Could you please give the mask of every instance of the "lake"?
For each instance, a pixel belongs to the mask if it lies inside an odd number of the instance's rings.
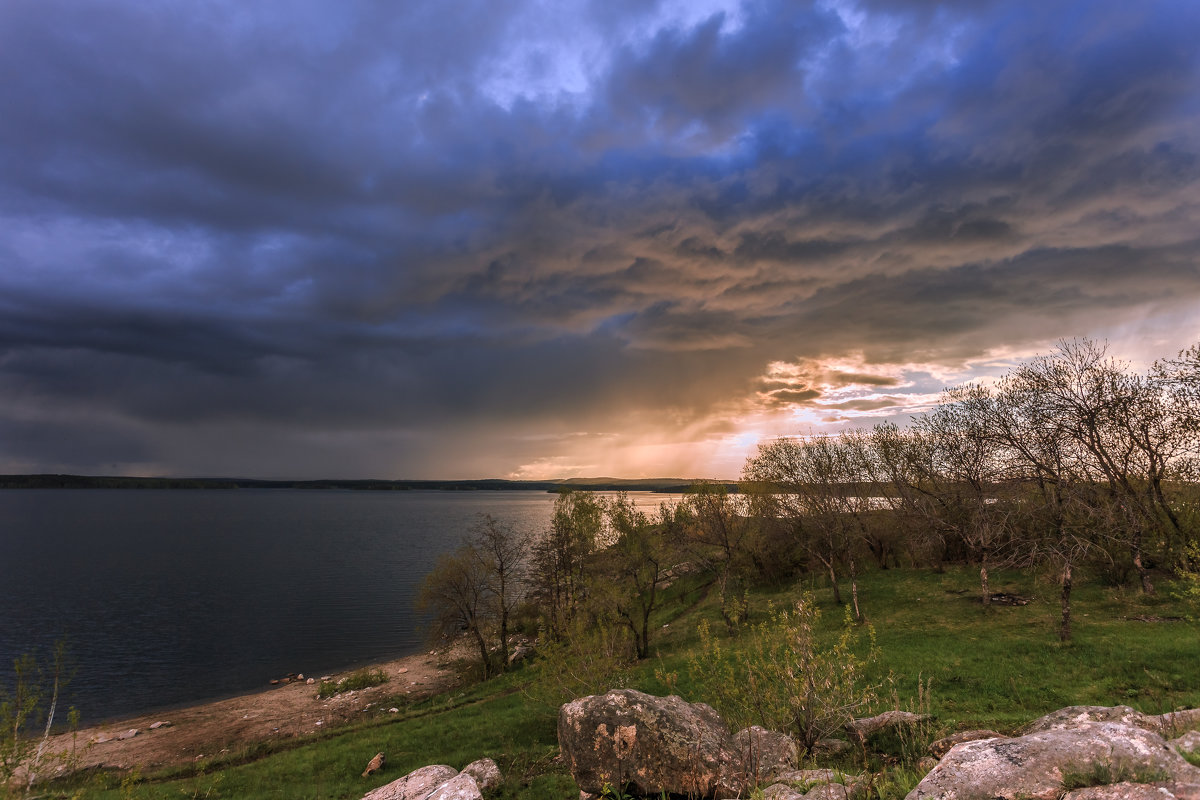
[[[57,639],[65,636],[77,669],[65,700],[79,707],[88,722],[267,688],[269,679],[297,672],[314,675],[414,653],[426,648],[425,620],[412,608],[419,585],[439,554],[453,548],[484,513],[534,532],[547,528],[555,496],[533,491],[474,492],[242,490],[0,490],[0,683],[9,685],[13,657],[37,647],[47,655]],[[648,512],[680,495],[630,493],[636,504]]]

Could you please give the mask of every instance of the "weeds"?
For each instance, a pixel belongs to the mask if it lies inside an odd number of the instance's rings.
[[[735,728],[757,723],[771,730],[787,732],[810,754],[819,740],[843,728],[857,713],[875,700],[876,687],[865,680],[864,670],[876,657],[874,628],[855,625],[848,609],[841,633],[831,642],[821,642],[815,630],[821,614],[811,594],[804,593],[791,610],[770,609],[769,619],[746,630],[740,647],[729,653],[703,620],[700,625],[700,646],[688,662],[692,680],[705,688],[704,694]]]
[[[318,697],[325,699],[344,692],[363,689],[381,685],[389,680],[388,676],[382,670],[363,668],[338,681],[321,681],[318,690]]]
[[[1065,790],[1069,790],[1108,785],[1125,782],[1146,783],[1168,780],[1171,776],[1166,770],[1149,767],[1101,761],[1080,770],[1063,770],[1062,785]]]

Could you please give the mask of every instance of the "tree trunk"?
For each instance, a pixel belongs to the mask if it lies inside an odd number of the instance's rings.
[[[832,560],[830,560],[827,564],[829,574],[831,582],[832,591],[834,600],[837,605],[841,605],[843,602],[841,595],[837,575]]]
[[[989,578],[986,558],[981,562],[980,575],[982,598],[982,602],[985,608],[991,607],[991,595],[989,583]]]
[[[492,676],[492,667],[490,655],[487,648],[486,643],[478,626],[473,626],[472,631],[481,655],[481,662],[484,678]]]
[[[1061,622],[1059,636],[1061,641],[1068,641],[1071,637],[1071,618],[1070,597],[1072,586],[1072,565],[1068,562],[1062,570],[1061,579]]]
[[[500,605],[500,627],[499,631],[500,641],[500,655],[499,672],[507,671],[509,663],[508,621],[507,599],[502,592],[499,599]]]
[[[856,622],[862,622],[863,618],[859,608],[856,565],[855,560],[851,558],[849,564],[850,568],[851,590],[853,611]]]
[[[737,624],[734,618],[730,613],[728,591],[728,573],[726,569],[721,575],[719,583],[720,597],[720,608],[722,616],[728,630],[731,634],[735,632],[737,628]]]
[[[1133,559],[1133,563],[1140,577],[1142,592],[1147,595],[1155,595],[1155,590],[1148,571],[1144,565],[1141,546],[1142,536],[1140,529],[1135,534],[1131,546]]]

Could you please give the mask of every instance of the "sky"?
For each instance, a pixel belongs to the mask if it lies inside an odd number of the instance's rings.
[[[294,478],[737,477],[759,440],[904,421],[932,405],[945,387],[992,378],[1067,337],[1095,337],[1137,369],[1200,340],[1200,2],[1159,0],[824,0],[820,1],[446,0],[8,0],[0,5],[0,472]]]

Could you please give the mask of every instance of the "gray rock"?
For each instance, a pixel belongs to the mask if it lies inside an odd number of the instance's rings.
[[[735,733],[732,739],[732,747],[738,761],[739,771],[748,784],[757,784],[778,773],[795,765],[799,755],[796,743],[786,734],[767,730],[759,726],[753,726]]]
[[[557,734],[564,762],[581,790],[598,795],[606,784],[619,787],[630,785],[633,794],[658,795],[662,792],[699,797],[711,797],[718,792],[736,797],[744,788],[729,771],[734,761],[730,738],[723,720],[709,705],[689,703],[676,696],[657,697],[633,690],[614,690],[604,694],[576,699],[560,707]]]
[[[1160,718],[1144,714],[1128,706],[1105,707],[1101,706],[1074,706],[1061,709],[1039,718],[1020,729],[1022,734],[1036,733],[1045,731],[1075,728],[1086,722],[1115,722],[1157,733],[1162,730]]]
[[[485,792],[498,786],[503,782],[503,777],[496,763],[491,758],[484,758],[475,761],[464,767],[460,774],[467,774],[474,778],[481,792]]]
[[[519,645],[509,654],[508,663],[512,664],[529,659],[534,656],[536,651],[532,647],[525,645]]]
[[[804,794],[786,783],[777,783],[771,785],[764,789],[762,794],[763,800],[802,800]]]
[[[844,781],[850,779],[845,774],[835,770],[822,768],[823,769],[809,769],[791,770],[781,773],[776,777],[776,781],[802,785],[809,787],[815,784]]]
[[[1176,736],[1193,729],[1200,729],[1200,709],[1182,709],[1160,715],[1156,717],[1159,721],[1165,734],[1169,736]]]
[[[482,800],[482,794],[478,785],[471,775],[464,773],[460,773],[449,780],[443,783],[427,796],[427,800]]]
[[[891,710],[872,717],[854,720],[845,727],[852,736],[862,739],[888,728],[907,726],[913,726],[930,718],[929,715],[897,710]]]
[[[977,729],[956,733],[938,740],[930,744],[928,750],[935,758],[941,758],[956,745],[966,742],[995,738],[1007,738],[1002,734],[989,729]]]
[[[172,723],[169,721],[156,721],[149,726],[149,730],[157,730],[162,728],[171,727]]]
[[[1085,722],[1073,729],[1054,728],[1010,739],[991,739],[968,742],[955,746],[908,796],[907,800],[934,798],[942,800],[1056,800],[1063,792],[1063,773],[1085,771],[1094,765],[1103,764],[1148,772],[1161,772],[1180,782],[1200,782],[1200,770],[1190,765],[1158,735],[1140,728],[1114,722]]]
[[[1200,796],[1196,791],[1196,787],[1182,787],[1169,784],[1139,784],[1123,782],[1121,783],[1083,788],[1066,793],[1061,800],[1194,800]]]
[[[775,779],[779,782],[787,784],[807,798],[838,798],[842,800],[849,798],[856,800],[866,795],[866,787],[861,775],[849,775],[840,771],[829,769],[804,769],[784,772]]]
[[[361,800],[424,800],[443,784],[457,776],[458,771],[446,765],[432,765],[418,769],[399,779],[380,787],[365,795]]]
[[[850,743],[842,739],[824,738],[818,741],[814,746],[813,751],[813,756],[835,756],[844,753],[853,747]]]
[[[815,787],[807,792],[803,796],[805,800],[859,800],[865,796],[865,791],[856,784],[850,784],[828,783]]]
[[[1200,751],[1200,731],[1190,731],[1180,736],[1170,740],[1170,744],[1177,750],[1183,753],[1195,753]]]
[[[126,740],[131,739],[139,735],[140,731],[137,729],[130,729],[119,734],[118,733],[117,740]]]

